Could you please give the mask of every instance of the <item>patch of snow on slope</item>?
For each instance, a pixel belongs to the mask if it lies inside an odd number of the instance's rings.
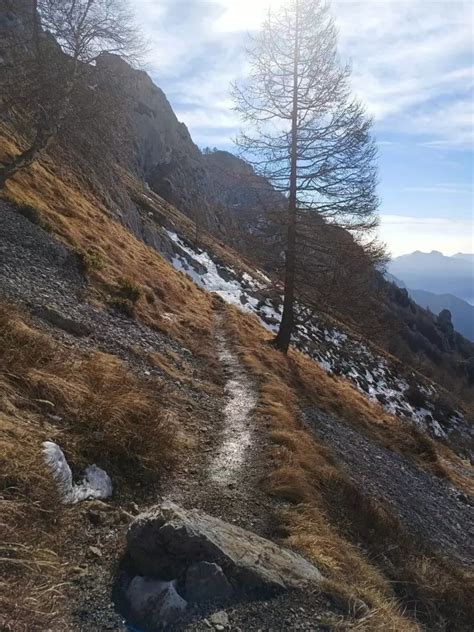
[[[386,359],[374,354],[363,342],[335,328],[328,328],[327,323],[319,322],[317,314],[312,320],[296,326],[293,338],[295,345],[319,364],[326,372],[345,377],[362,393],[372,400],[379,403],[389,413],[406,418],[437,437],[445,437],[454,428],[458,428],[463,419],[461,415],[455,415],[448,421],[435,418],[434,407],[428,403],[425,408],[416,408],[407,401],[408,382],[397,375],[397,368],[389,365]],[[239,275],[234,269],[219,264],[204,250],[193,248],[172,231],[166,231],[176,247],[173,263],[175,268],[189,275],[196,284],[205,290],[216,293],[229,303],[248,313],[257,315],[268,330],[275,333],[281,318],[282,299],[270,301],[262,292],[272,281],[258,270],[254,277],[247,273]],[[436,396],[436,392],[432,385],[419,385],[428,400]]]

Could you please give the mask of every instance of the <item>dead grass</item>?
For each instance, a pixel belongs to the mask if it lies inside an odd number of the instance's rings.
[[[45,438],[44,432],[32,414],[18,410],[10,398],[14,393],[4,389],[4,382],[0,377],[0,392],[4,393],[0,406],[0,608],[0,629],[13,632],[28,632],[32,630],[47,630],[54,624],[67,628],[60,612],[64,611],[65,594],[60,585],[64,582],[61,564],[53,534],[55,518],[54,504],[58,502],[55,489],[42,464],[40,450],[41,441]]]
[[[145,323],[166,333],[188,346],[199,336],[206,336],[210,341],[211,321],[211,302],[208,296],[198,288],[183,274],[176,271],[154,250],[137,239],[122,225],[111,217],[110,213],[92,192],[90,186],[77,175],[65,169],[60,169],[49,159],[45,158],[28,169],[17,174],[7,184],[4,195],[11,202],[21,207],[27,206],[35,209],[36,213],[55,235],[78,254],[89,279],[92,294],[104,303],[117,298],[130,301],[133,306],[133,313]],[[0,162],[15,151],[15,144],[4,136],[0,126]]]
[[[87,464],[96,463],[108,471],[119,494],[133,490],[134,486],[153,485],[173,458],[178,434],[172,415],[164,401],[161,384],[155,380],[140,381],[115,358],[104,354],[84,355],[61,347],[45,334],[36,330],[16,311],[2,304],[0,312],[0,524],[2,547],[0,551],[0,628],[17,632],[25,630],[69,629],[63,618],[66,589],[62,553],[67,544],[61,525],[62,513],[55,489],[41,458],[41,442],[54,439],[62,448],[77,476]]]
[[[338,467],[332,453],[304,429],[298,418],[298,401],[305,398],[327,412],[340,415],[379,442],[403,453],[424,469],[451,480],[465,491],[473,487],[458,470],[461,461],[448,449],[415,432],[358,393],[346,380],[330,377],[309,359],[292,351],[287,361],[268,345],[258,321],[229,308],[228,325],[236,340],[240,340],[242,358],[260,384],[259,418],[270,426],[273,468],[266,485],[269,493],[293,505],[280,513],[280,527],[287,543],[302,551],[326,573],[328,593],[342,601],[358,630],[410,632],[420,627],[404,614],[405,607],[434,629],[464,630],[465,616],[469,609],[468,575],[413,546],[402,529],[383,508],[367,500]],[[61,566],[47,531],[57,535],[55,493],[38,454],[41,441],[51,438],[61,444],[76,470],[95,460],[128,485],[152,477],[171,453],[173,424],[162,408],[156,383],[147,385],[137,381],[116,359],[101,353],[88,357],[66,354],[9,310],[0,311],[0,413],[2,504],[2,525],[9,552],[1,561],[5,574],[2,613],[11,630],[45,630],[61,610]],[[93,299],[106,302],[118,296],[124,277],[133,297],[119,297],[132,303],[134,316],[174,337],[209,366],[210,375],[220,378],[212,341],[212,299],[115,220],[80,177],[45,160],[9,180],[6,196],[16,204],[31,206],[49,229],[82,256]],[[193,224],[151,192],[145,194],[130,177],[128,186],[160,223],[175,225],[191,240]],[[245,271],[245,264],[230,250],[204,234],[201,245],[210,248],[222,262]],[[15,151],[14,143],[0,137],[0,160]],[[172,377],[173,364],[158,356],[155,362]],[[61,424],[51,422],[45,413],[61,417]],[[361,600],[370,608],[367,613],[360,605]]]
[[[58,437],[80,467],[93,461],[99,461],[117,475],[133,478],[141,473],[156,472],[157,464],[164,464],[173,451],[173,427],[160,396],[162,385],[155,381],[145,384],[129,372],[117,358],[106,354],[96,353],[86,356],[78,355],[61,349],[45,335],[33,329],[8,308],[0,307],[0,346],[4,350],[0,359],[0,368],[10,383],[14,384],[25,401],[35,403],[39,409],[48,410],[63,419],[61,429],[57,431]]]
[[[261,423],[268,425],[273,445],[270,456],[272,469],[265,483],[267,492],[291,505],[279,512],[281,534],[287,544],[299,550],[315,562],[327,578],[325,589],[345,606],[347,613],[355,615],[354,630],[409,632],[426,625],[430,629],[467,631],[473,612],[471,596],[473,578],[468,572],[434,555],[408,534],[400,523],[383,507],[365,496],[338,466],[333,453],[303,427],[299,419],[298,406],[303,401],[312,402],[327,412],[339,415],[363,429],[375,440],[389,443],[429,471],[441,462],[438,445],[416,433],[410,434],[407,427],[368,402],[344,380],[327,376],[318,366],[300,354],[292,352],[287,359],[268,344],[268,335],[253,320],[228,307],[226,321],[242,359],[258,381],[260,389],[258,415]],[[360,606],[360,600],[368,606],[368,611]]]

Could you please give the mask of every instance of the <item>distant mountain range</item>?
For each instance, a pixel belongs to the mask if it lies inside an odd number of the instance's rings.
[[[474,254],[468,253],[458,253],[449,258],[436,250],[426,254],[416,250],[414,253],[397,257],[391,261],[386,278],[400,287],[406,287],[412,299],[422,307],[429,308],[435,315],[444,309],[451,311],[453,325],[457,331],[470,340],[474,340]]]
[[[404,282],[408,288],[425,290],[438,294],[452,294],[468,302],[474,302],[474,255],[470,254],[459,253],[451,257],[444,256],[441,252],[435,251],[428,253],[417,252],[397,257],[392,260],[387,271]]]

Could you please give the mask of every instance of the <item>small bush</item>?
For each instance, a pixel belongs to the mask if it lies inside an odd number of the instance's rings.
[[[126,299],[134,304],[140,299],[142,292],[140,288],[133,280],[126,278],[122,278],[119,282],[119,289],[118,294],[121,298]]]
[[[135,306],[133,302],[126,298],[116,297],[109,301],[109,305],[113,308],[127,316],[131,318],[135,318]]]
[[[96,250],[91,250],[86,251],[80,250],[77,254],[79,259],[79,263],[81,268],[84,273],[87,273],[93,270],[100,270],[104,269],[106,263],[105,258],[102,253]]]
[[[21,205],[16,205],[16,209],[18,213],[27,219],[27,220],[43,229],[48,232],[51,232],[52,228],[49,222],[45,221],[43,217],[41,212],[36,207],[26,204]]]

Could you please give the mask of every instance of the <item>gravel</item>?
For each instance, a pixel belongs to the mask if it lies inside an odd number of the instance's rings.
[[[307,410],[305,416],[308,426],[328,445],[334,450],[353,481],[370,496],[382,502],[387,502],[393,512],[415,536],[429,543],[442,554],[451,555],[464,565],[474,564],[474,512],[472,499],[449,487],[442,480],[421,470],[401,455],[379,445],[336,417],[327,415],[317,410]]]

